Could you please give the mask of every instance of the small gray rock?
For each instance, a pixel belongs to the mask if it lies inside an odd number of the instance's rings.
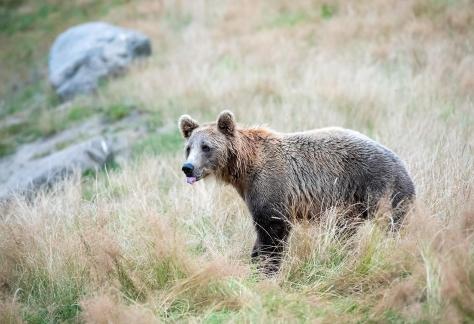
[[[101,137],[93,139],[71,146],[66,149],[39,159],[33,159],[25,162],[17,166],[16,172],[9,178],[7,182],[0,187],[0,201],[5,200],[15,194],[30,196],[34,195],[39,189],[50,187],[59,181],[67,177],[75,172],[81,173],[87,170],[96,170],[102,167],[113,159],[114,153],[111,141]]]
[[[71,98],[78,94],[86,94],[92,92],[97,88],[99,81],[109,76],[114,76],[124,71],[125,67],[138,57],[143,57],[151,55],[151,42],[147,36],[135,31],[118,27],[102,22],[91,22],[72,27],[58,36],[50,50],[49,61],[49,78],[52,85],[61,99],[66,100]]]

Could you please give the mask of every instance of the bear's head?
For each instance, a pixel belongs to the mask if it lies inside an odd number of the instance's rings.
[[[179,128],[185,140],[185,154],[186,160],[182,167],[182,169],[187,178],[187,182],[191,184],[209,175],[214,174],[225,168],[229,154],[228,148],[235,135],[236,127],[233,114],[229,111],[223,111],[218,115],[217,122],[200,125],[188,115],[182,115],[179,120]]]

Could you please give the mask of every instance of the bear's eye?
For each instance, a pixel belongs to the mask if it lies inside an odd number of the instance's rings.
[[[188,147],[190,146],[186,147],[186,155],[189,156],[190,152],[190,147]]]
[[[208,152],[210,151],[210,147],[208,145],[204,144],[201,146],[202,151],[204,152]]]

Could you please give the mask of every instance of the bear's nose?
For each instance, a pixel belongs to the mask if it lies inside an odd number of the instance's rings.
[[[185,175],[189,177],[192,176],[193,170],[194,170],[194,166],[190,163],[184,163],[182,167],[182,171],[186,174]]]

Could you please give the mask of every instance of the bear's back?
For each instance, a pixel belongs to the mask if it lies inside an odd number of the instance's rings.
[[[357,203],[361,202],[365,205],[369,199],[376,201],[389,191],[393,192],[391,196],[394,207],[400,200],[411,199],[415,193],[413,184],[403,163],[399,157],[386,147],[358,132],[342,128],[332,127],[310,131],[286,134],[281,134],[281,158],[285,165],[286,175],[290,180],[287,189],[292,197],[302,197],[315,203],[319,208],[340,203]]]

